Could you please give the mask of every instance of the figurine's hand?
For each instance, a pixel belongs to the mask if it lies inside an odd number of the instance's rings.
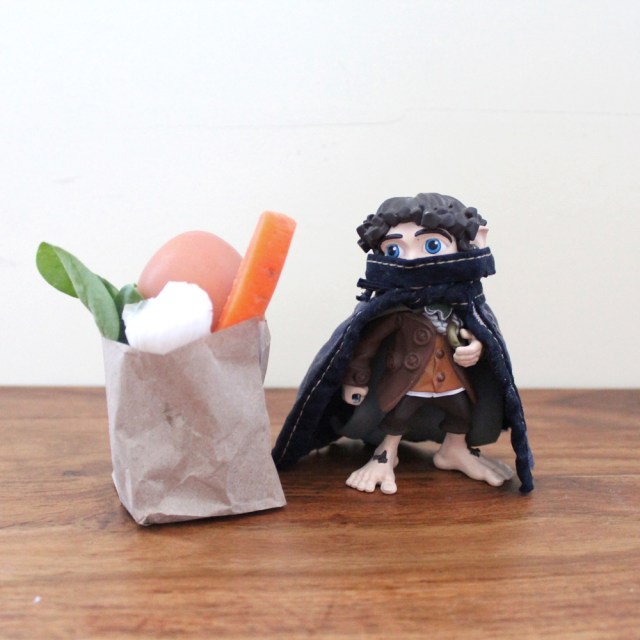
[[[460,332],[461,337],[469,341],[467,345],[457,347],[454,352],[453,359],[459,366],[468,367],[475,365],[481,357],[483,350],[483,345],[473,334],[466,329],[462,328]]]
[[[356,406],[362,404],[365,398],[368,393],[368,387],[360,387],[349,385],[343,385],[342,395],[345,402],[351,405]]]

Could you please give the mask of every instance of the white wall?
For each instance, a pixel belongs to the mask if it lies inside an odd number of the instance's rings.
[[[101,343],[92,319],[80,303],[51,289],[36,272],[33,256],[41,239],[60,245],[118,285],[135,280],[150,255],[171,236],[197,227],[218,233],[244,252],[259,212],[268,208],[295,216],[299,225],[286,269],[268,314],[273,340],[268,386],[297,386],[317,348],[352,308],[365,257],[356,244],[355,227],[387,197],[439,190],[478,208],[489,221],[498,272],[485,286],[512,353],[517,380],[522,387],[634,387],[640,384],[637,320],[639,314],[640,154],[640,4],[630,0],[480,0],[438,1],[324,0],[137,1],[46,1],[0,2],[0,330],[0,384],[103,384]]]

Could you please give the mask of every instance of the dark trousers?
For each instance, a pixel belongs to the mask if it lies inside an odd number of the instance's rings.
[[[381,426],[390,435],[404,435],[408,429],[407,422],[420,410],[426,406],[438,407],[444,412],[445,416],[439,427],[445,432],[459,434],[465,434],[470,430],[472,406],[466,392],[462,391],[453,395],[427,398],[417,396],[405,395],[399,402],[385,417]]]

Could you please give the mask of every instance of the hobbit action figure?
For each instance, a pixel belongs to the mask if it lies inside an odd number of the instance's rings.
[[[496,441],[502,429],[511,429],[511,438],[516,457],[516,467],[525,493],[533,489],[531,470],[533,462],[526,435],[526,426],[508,355],[496,321],[483,296],[480,279],[494,273],[493,256],[486,245],[486,222],[474,208],[468,208],[454,198],[431,193],[409,198],[390,198],[358,228],[359,244],[368,254],[366,278],[358,283],[365,291],[353,315],[338,328],[313,362],[274,449],[276,464],[282,467],[344,435],[377,445],[371,460],[347,479],[347,486],[370,493],[379,485],[382,493],[396,493],[395,470],[399,440],[432,440],[443,443],[434,457],[435,467],[460,471],[470,477],[497,487],[513,476],[508,465],[482,455],[476,447]]]

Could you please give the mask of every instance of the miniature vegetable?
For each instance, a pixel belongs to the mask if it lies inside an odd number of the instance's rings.
[[[229,296],[220,316],[214,326],[217,331],[254,317],[263,317],[274,292],[285,262],[296,224],[294,220],[285,215],[272,212],[264,212],[258,222],[245,256],[240,265]]]
[[[36,256],[36,265],[43,278],[56,289],[68,295],[79,299],[92,313],[97,326],[103,336],[112,340],[126,342],[121,317],[122,310],[125,304],[140,301],[141,297],[134,285],[129,284],[119,290],[108,281],[89,270],[81,261],[71,254],[57,246],[42,242],[39,246]]]

